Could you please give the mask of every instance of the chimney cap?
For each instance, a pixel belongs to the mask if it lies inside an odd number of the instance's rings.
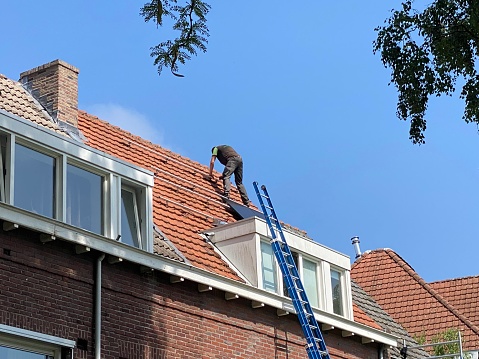
[[[62,66],[76,73],[77,74],[79,74],[79,69],[76,67],[62,60],[58,59],[39,66],[27,71],[20,73],[20,78],[26,77],[27,76],[33,73],[36,73],[46,69],[53,66]]]

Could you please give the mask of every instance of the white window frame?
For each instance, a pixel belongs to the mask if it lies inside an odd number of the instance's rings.
[[[315,265],[315,276],[316,282],[315,284],[316,294],[318,302],[316,306],[314,306],[310,303],[312,307],[319,308],[323,308],[322,295],[321,296],[322,291],[321,288],[324,284],[321,283],[320,268],[320,264],[317,259],[310,258],[299,253],[299,259],[298,257],[300,276],[303,282],[303,286],[305,286],[305,291],[306,289],[304,275],[304,262],[305,260]],[[309,297],[308,293],[305,293],[308,295],[308,299],[311,300]]]
[[[304,287],[304,278],[303,259],[316,264],[316,287],[318,299],[318,306],[312,307],[347,318],[352,318],[352,301],[350,304],[351,292],[348,286],[349,280],[349,272],[320,259],[303,253],[302,252],[290,247],[292,254],[297,256],[298,260],[297,268]],[[340,273],[341,297],[342,315],[333,312],[333,306],[331,280],[331,269]],[[273,252],[273,257],[276,269],[276,289],[275,293],[284,297],[288,297],[285,293],[285,282],[280,268]],[[260,262],[261,267],[258,273],[258,277],[259,288],[264,289],[263,266],[262,260]],[[260,242],[271,245],[270,241],[266,238],[261,238]]]
[[[15,162],[16,150],[15,145],[20,145],[26,148],[39,153],[53,158],[54,160],[55,171],[54,178],[54,187],[53,192],[55,197],[55,201],[53,211],[53,219],[58,219],[60,210],[59,206],[61,205],[60,200],[61,200],[60,195],[59,188],[62,186],[59,182],[59,171],[61,167],[62,155],[59,153],[38,145],[29,141],[26,141],[21,138],[17,136],[18,137],[14,137],[14,141],[11,141],[10,154],[10,164],[11,164],[9,168],[11,173],[10,176],[10,183],[9,187],[10,193],[9,195],[10,201],[9,203],[15,204],[15,200],[14,196],[15,190],[15,172],[13,169]],[[8,137],[7,142],[8,144]]]
[[[75,341],[48,335],[23,329],[0,324],[0,345],[14,349],[26,351],[30,351],[41,354],[51,356],[55,359],[61,359],[62,347],[71,350],[75,347]]]
[[[259,280],[260,288],[266,291],[278,294],[278,293],[282,293],[282,280],[280,280],[282,277],[281,271],[277,263],[276,257],[272,247],[270,241],[266,240],[260,240],[260,263]],[[267,245],[271,248],[273,263],[273,272],[275,288],[275,291],[271,291],[265,288],[265,279],[263,273],[264,273],[263,256],[263,252],[261,249],[261,244]]]
[[[331,299],[333,306],[332,305],[333,311],[333,313],[343,316],[344,314],[344,290],[343,283],[342,285],[344,275],[340,272],[342,271],[337,270],[333,267],[334,268],[330,268],[330,274],[329,272],[330,277],[331,289]],[[334,278],[334,279],[338,281],[339,287],[339,300],[340,308],[339,306],[340,313],[336,313],[334,310],[334,288],[332,284],[333,279],[333,273],[337,274],[339,278]]]
[[[141,238],[141,234],[142,230],[141,225],[142,223],[141,218],[141,214],[139,210],[137,195],[137,189],[127,184],[122,184],[120,190],[120,196],[118,197],[120,202],[120,206],[119,227],[120,235],[122,235],[122,220],[121,211],[122,201],[122,196],[121,192],[124,191],[131,193],[133,197],[133,208],[135,220],[136,228],[136,239],[138,242],[139,248],[142,249],[143,245]],[[121,236],[120,239],[121,242]]]
[[[6,185],[4,170],[4,155],[7,159],[6,153],[4,154],[2,149],[1,140],[0,142],[0,169],[1,173],[0,178],[0,202],[6,202],[6,188],[5,183]],[[6,139],[5,152],[7,152],[9,140],[9,135],[0,131],[0,137],[5,136]]]
[[[85,171],[89,172],[102,178],[101,185],[101,230],[100,235],[107,235],[106,223],[108,208],[107,204],[108,202],[109,187],[108,180],[109,174],[103,170],[99,169],[99,168],[78,160],[74,159],[70,157],[66,156],[66,162],[64,168],[62,179],[62,187],[64,195],[62,199],[62,205],[64,216],[63,214],[62,221],[67,223],[66,219],[67,209],[67,195],[66,191],[67,187],[67,181],[68,165],[73,166]]]

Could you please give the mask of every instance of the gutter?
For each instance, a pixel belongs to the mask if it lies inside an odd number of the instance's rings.
[[[291,299],[280,296],[241,282],[183,263],[162,257],[91,232],[64,223],[54,219],[47,218],[31,212],[0,202],[0,218],[12,224],[14,228],[22,227],[53,236],[59,240],[63,240],[75,244],[79,247],[93,249],[107,255],[134,263],[155,270],[179,277],[254,301],[277,309],[281,309],[290,313],[295,313]],[[397,336],[385,332],[325,311],[313,309],[317,321],[327,326],[336,328],[390,346],[397,347]],[[101,276],[96,284],[101,286]],[[97,264],[101,266],[101,261]]]

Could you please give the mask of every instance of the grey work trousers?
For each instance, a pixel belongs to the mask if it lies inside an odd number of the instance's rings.
[[[243,162],[241,156],[237,156],[228,159],[227,163],[223,171],[224,196],[229,198],[229,194],[231,187],[231,181],[230,179],[233,173],[235,177],[235,183],[241,196],[243,204],[249,204],[249,199],[245,187],[242,182],[243,180]]]

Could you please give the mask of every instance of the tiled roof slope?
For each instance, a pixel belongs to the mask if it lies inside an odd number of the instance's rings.
[[[54,121],[50,116],[42,107],[18,82],[11,80],[0,73],[0,109],[4,110],[12,114],[40,125],[61,134],[65,135],[65,133]]]
[[[235,220],[219,196],[221,184],[208,181],[203,176],[208,173],[207,167],[152,143],[86,113],[79,110],[78,126],[88,140],[87,144],[92,147],[154,172],[155,180],[153,191],[153,219],[155,224],[192,265],[237,280],[241,280],[239,276],[228,266],[205,240],[200,236],[198,232],[214,227],[215,218],[229,223]],[[232,191],[231,196],[233,200],[240,201],[238,191]]]
[[[435,290],[427,283],[398,255],[390,249],[381,249],[366,253],[353,264],[351,271],[351,278],[359,284],[392,318],[399,323],[414,337],[426,336],[426,342],[430,342],[433,336],[452,328],[459,328],[464,335],[464,349],[471,350],[479,348],[479,328],[450,304]]]
[[[373,328],[380,329],[382,329],[382,327],[378,325],[375,321],[362,310],[360,306],[357,305],[355,301],[353,301],[353,306],[354,320],[359,323],[367,325]]]
[[[154,234],[153,252],[158,255],[168,258],[176,260],[181,262],[185,262],[185,258],[177,250],[161,231],[154,229]]]
[[[234,215],[222,201],[220,195],[223,184],[209,182],[203,176],[209,170],[206,166],[174,153],[86,113],[79,110],[78,127],[85,137],[89,146],[149,170],[155,173],[155,182],[153,192],[154,207],[153,211],[155,228],[153,250],[156,255],[187,263],[235,280],[244,281],[220,257],[198,233],[203,230],[214,227],[218,221],[231,222],[236,220]],[[65,134],[35,99],[17,82],[11,80],[0,74],[0,108],[8,112],[58,133]],[[357,306],[354,304],[354,314],[356,321],[374,328],[380,328],[375,322]],[[306,232],[285,224],[285,227],[301,236],[308,238]],[[233,185],[232,199],[240,202],[239,194]]]
[[[363,290],[353,279],[351,282],[353,300],[358,309],[362,311],[370,320],[374,320],[375,325],[388,333],[395,335],[399,338],[398,347],[389,349],[393,358],[395,357],[400,358],[400,350],[403,346],[403,339],[408,347],[418,346],[418,344],[409,334],[406,330],[384,311],[374,299]],[[421,359],[430,356],[423,349],[408,349],[408,359]],[[357,315],[355,310],[355,320]]]
[[[477,326],[479,326],[479,276],[470,276],[468,277],[453,279],[429,283],[431,287],[437,291],[444,298],[457,310]]]
[[[154,198],[154,223],[186,258],[191,264],[230,278],[240,280],[233,270],[227,266],[198,233],[214,226],[215,219],[233,223],[235,219],[220,198],[221,184],[208,181],[204,177],[208,170],[206,166],[193,161],[147,141],[86,113],[79,111],[79,128],[88,139],[88,145],[111,154],[142,167],[151,170],[155,173]],[[379,325],[358,307],[354,306],[355,321],[377,329],[382,329]],[[236,190],[230,194],[233,200],[240,201],[239,193]],[[305,232],[296,229],[301,235],[306,236]]]

